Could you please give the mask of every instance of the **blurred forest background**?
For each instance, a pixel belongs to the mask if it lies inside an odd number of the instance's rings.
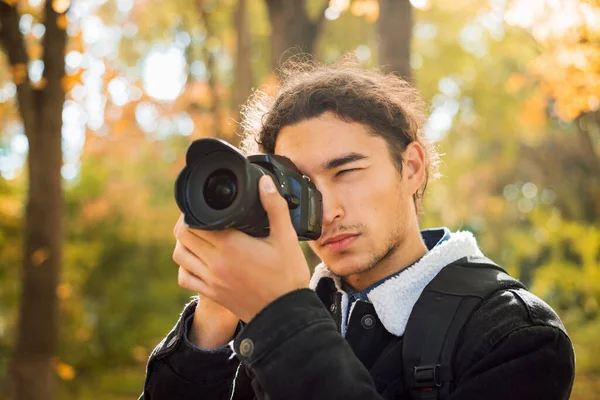
[[[283,51],[295,45],[329,63],[350,50],[367,66],[381,66],[414,80],[430,105],[425,132],[445,155],[439,180],[429,185],[422,227],[445,226],[473,231],[485,252],[558,310],[573,340],[577,356],[577,376],[572,399],[600,399],[600,103],[600,0],[169,0],[0,0],[0,290],[0,399],[133,399],[141,393],[148,354],[173,326],[182,307],[192,294],[177,286],[177,268],[171,258],[175,242],[171,232],[179,214],[173,196],[173,184],[191,140],[214,135],[236,144],[240,106],[255,87],[277,85],[276,64],[292,53]]]

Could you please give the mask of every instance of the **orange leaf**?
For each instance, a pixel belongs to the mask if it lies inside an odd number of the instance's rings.
[[[110,204],[106,198],[99,198],[88,202],[84,205],[82,209],[81,214],[84,220],[93,222],[101,220],[110,214]]]
[[[33,60],[36,60],[41,58],[43,53],[43,47],[38,43],[33,43],[28,49],[29,58]]]
[[[61,29],[66,30],[68,26],[68,20],[65,14],[62,14],[57,17],[57,22],[56,20],[57,26]]]
[[[69,0],[52,0],[52,7],[54,11],[60,14],[65,13],[68,9],[70,5],[71,1]]]
[[[508,93],[513,94],[519,91],[527,82],[527,80],[523,74],[517,73],[513,73],[505,83],[505,89]]]
[[[59,284],[56,290],[57,297],[61,300],[62,300],[66,299],[70,297],[72,293],[72,289],[70,285],[65,283]]]
[[[13,65],[10,69],[15,85],[19,85],[25,83],[28,77],[28,72],[27,67],[25,63],[20,63]]]
[[[36,83],[32,84],[32,87],[38,90],[40,90],[44,89],[47,85],[47,78],[43,77]]]
[[[365,14],[364,0],[355,0],[352,4],[350,10],[353,15],[357,16],[361,16]]]
[[[65,92],[69,92],[74,87],[78,84],[82,84],[82,75],[84,71],[83,69],[79,69],[77,72],[71,75],[65,75],[62,80],[62,84],[65,91]]]
[[[371,23],[376,22],[379,16],[379,5],[378,1],[374,0],[367,0],[369,1],[365,1],[364,12],[365,17],[367,21],[367,22]]]
[[[33,252],[31,256],[31,260],[33,264],[33,266],[39,266],[47,260],[50,256],[50,251],[46,248],[40,248]]]

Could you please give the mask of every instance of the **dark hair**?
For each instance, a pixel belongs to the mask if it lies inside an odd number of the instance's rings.
[[[274,94],[270,94],[266,91],[256,91],[243,108],[243,139],[241,144],[242,150],[249,154],[260,152],[273,154],[278,133],[284,127],[331,112],[344,121],[361,123],[374,135],[380,136],[386,140],[390,154],[401,177],[402,173],[403,152],[411,142],[417,141],[424,149],[426,174],[424,182],[414,196],[414,201],[418,213],[421,208],[421,201],[430,177],[435,177],[439,156],[434,147],[423,135],[424,113],[424,103],[417,90],[406,81],[396,75],[384,73],[375,69],[365,69],[350,56],[346,56],[336,63],[327,65],[318,64],[306,55],[301,55],[288,60],[281,68],[278,74],[281,80],[279,90]]]

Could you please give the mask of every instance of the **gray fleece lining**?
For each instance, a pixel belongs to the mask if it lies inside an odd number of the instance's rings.
[[[428,252],[416,263],[398,276],[390,279],[374,289],[368,295],[369,301],[373,304],[376,312],[384,327],[391,333],[397,336],[403,336],[411,311],[423,290],[442,268],[451,263],[467,256],[483,256],[472,233],[467,231],[452,233],[449,239],[441,243]],[[342,293],[342,335],[345,335],[347,323],[346,316],[352,314],[348,312],[348,295],[341,288],[340,278],[332,273],[325,264],[321,263],[316,268],[309,285],[314,291],[321,278],[328,277],[334,280],[338,292]]]

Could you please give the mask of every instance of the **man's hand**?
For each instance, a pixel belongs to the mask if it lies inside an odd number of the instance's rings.
[[[177,243],[173,258],[179,265],[179,285],[209,298],[225,307],[243,321],[248,322],[264,307],[277,298],[296,289],[308,287],[310,273],[291,221],[287,204],[278,192],[271,178],[264,175],[259,181],[261,202],[268,216],[271,234],[265,238],[255,238],[237,230],[210,231],[191,229],[182,222],[183,216],[175,227]]]

